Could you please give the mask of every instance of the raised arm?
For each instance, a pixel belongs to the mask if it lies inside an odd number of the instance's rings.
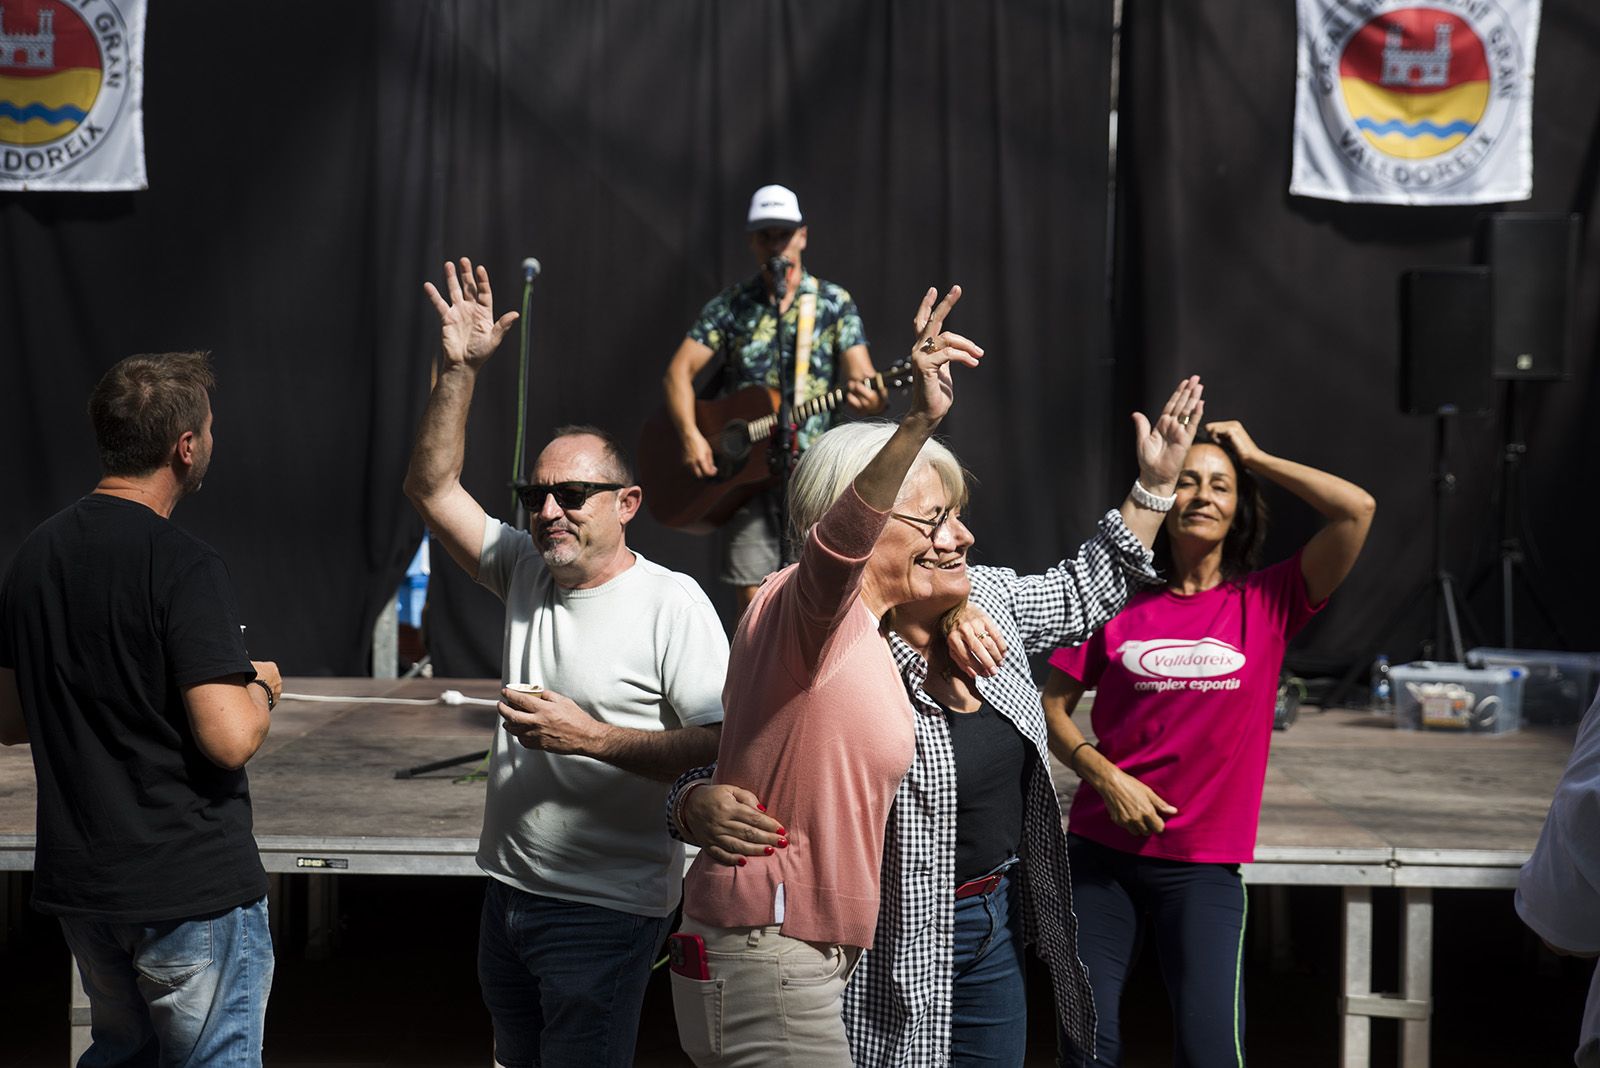
[[[1151,547],[1166,515],[1165,510],[1157,510],[1140,503],[1140,486],[1152,497],[1171,498],[1186,454],[1200,425],[1204,410],[1203,386],[1197,374],[1181,381],[1152,424],[1142,412],[1131,413],[1135,431],[1135,449],[1139,472],[1136,486],[1131,488],[1119,511],[1128,529],[1147,548]]]
[[[922,335],[912,352],[912,406],[884,443],[806,536],[807,540],[793,584],[797,616],[801,623],[796,652],[800,666],[814,666],[834,622],[858,595],[871,613],[880,618],[895,604],[894,591],[879,589],[866,565],[913,464],[953,403],[951,365],[977,366],[984,351],[972,341],[942,329],[945,316],[961,297],[958,285],[935,307],[936,290],[930,289],[921,302],[917,318]]]
[[[697,478],[714,477],[716,470],[712,446],[699,429],[695,417],[694,379],[713,357],[714,350],[692,337],[685,337],[672,358],[663,379],[667,413],[677,432],[683,449],[683,462]]]
[[[462,257],[459,273],[454,263],[445,264],[447,301],[430,281],[423,286],[441,319],[442,357],[438,377],[425,409],[405,481],[405,492],[451,557],[472,577],[477,577],[486,513],[459,482],[465,450],[467,420],[477,375],[519,314],[513,310],[495,319],[488,271]]]
[[[922,449],[953,404],[952,363],[976,368],[983,354],[982,348],[965,337],[942,330],[945,319],[961,297],[961,286],[954,286],[935,307],[936,289],[930,288],[924,296],[915,321],[920,324],[918,340],[912,351],[912,404],[893,435],[854,480],[854,488],[863,501],[876,510],[886,512],[894,506],[908,472]]]
[[[1368,535],[1376,507],[1374,499],[1365,490],[1338,476],[1264,452],[1255,444],[1238,420],[1207,423],[1206,432],[1230,446],[1247,469],[1296,495],[1329,521],[1307,543],[1301,555],[1301,567],[1310,604],[1320,604],[1340,585],[1353,566]]]
[[[1151,563],[1150,547],[1166,513],[1148,506],[1150,497],[1170,497],[1203,412],[1203,387],[1197,375],[1180,381],[1153,423],[1143,413],[1132,412],[1138,479],[1146,504],[1140,504],[1140,488],[1132,488],[1118,510],[1101,519],[1097,532],[1080,546],[1077,553],[1040,575],[1008,577],[1006,588],[1009,609],[1029,654],[1083,641],[1120,610],[1137,587],[1159,581]]]

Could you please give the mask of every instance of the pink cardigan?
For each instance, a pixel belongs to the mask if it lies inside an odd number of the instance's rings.
[[[690,917],[717,927],[755,927],[776,923],[775,902],[781,887],[784,904],[781,930],[787,937],[870,948],[879,906],[879,884],[886,819],[896,791],[914,756],[913,712],[878,622],[859,597],[863,568],[888,517],[868,507],[851,486],[809,534],[799,563],[768,577],[744,615],[732,646],[723,698],[725,711],[715,780],[750,788],[785,825],[790,844],[769,857],[751,857],[746,867],[724,867],[702,854],[684,880],[684,910]]]

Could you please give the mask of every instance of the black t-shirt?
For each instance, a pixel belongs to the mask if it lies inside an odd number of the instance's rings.
[[[977,711],[966,713],[946,711],[957,774],[957,814],[955,871],[958,884],[985,875],[1020,850],[1027,782],[1033,755],[1028,741],[985,700]]]
[[[156,921],[205,915],[254,900],[266,892],[266,880],[254,839],[246,774],[217,767],[197,747],[182,698],[182,687],[215,679],[254,675],[245,649],[226,567],[213,550],[140,503],[91,494],[46,521],[22,544],[0,589],[0,666],[15,669],[39,787],[33,905],[42,912],[118,922]]]

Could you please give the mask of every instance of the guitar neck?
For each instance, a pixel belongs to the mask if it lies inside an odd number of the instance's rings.
[[[848,386],[836,388],[803,403],[793,409],[793,417],[797,426],[816,415],[832,411],[842,402],[848,392]],[[753,443],[768,440],[777,427],[779,417],[775,413],[752,421],[748,425],[748,436]],[[880,392],[885,391],[884,377],[881,373],[858,380],[870,383]]]

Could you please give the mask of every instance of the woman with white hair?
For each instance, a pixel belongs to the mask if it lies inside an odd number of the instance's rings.
[[[1077,953],[1059,811],[1050,778],[1044,722],[1025,656],[1007,654],[1008,646],[1038,652],[1087,637],[1125,603],[1133,575],[1153,582],[1149,549],[1161,519],[1146,498],[1169,492],[1203,406],[1199,379],[1188,379],[1176,390],[1154,426],[1135,415],[1141,484],[1076,555],[1041,575],[1021,576],[1008,569],[965,566],[972,536],[959,518],[966,494],[960,466],[935,442],[924,451],[945,484],[943,501],[922,510],[897,504],[891,518],[918,536],[897,552],[927,579],[884,616],[888,645],[901,672],[898,711],[912,720],[915,760],[897,789],[882,851],[881,904],[868,952],[842,998],[848,1051],[834,1043],[820,1056],[800,1045],[796,1032],[749,1060],[715,1054],[714,1010],[726,1010],[732,982],[674,980],[681,1040],[699,1064],[1021,1064],[1026,1035],[1022,950],[1025,937],[1037,939],[1052,974],[1059,1019],[1069,1032],[1093,1041],[1093,1004]],[[777,754],[800,766],[807,815],[724,763],[710,789],[692,771],[674,790],[676,829],[705,847],[696,868],[780,880],[799,841],[838,847],[837,838],[807,821],[824,812],[829,824],[849,815],[883,829],[879,812],[842,812],[827,783],[812,777],[809,739]],[[856,424],[824,434],[806,455],[839,470],[894,431],[885,425]],[[852,704],[846,713],[892,721],[891,709]],[[791,999],[797,982],[776,972],[773,998]],[[686,890],[686,931],[697,931],[692,891]],[[797,470],[796,497],[812,490]],[[722,757],[737,755],[725,729]],[[982,611],[962,614],[969,597]],[[791,513],[814,516],[815,504]],[[820,483],[845,485],[837,474]]]
[[[730,650],[718,774],[755,787],[794,816],[794,829],[766,865],[725,867],[699,857],[685,878],[683,933],[694,937],[695,960],[676,965],[672,982],[681,1043],[698,1065],[845,1065],[851,1058],[840,1015],[840,995],[876,924],[884,820],[914,752],[912,717],[879,621],[897,605],[929,595],[942,560],[919,523],[941,524],[953,501],[947,466],[930,460],[929,440],[953,401],[951,365],[977,366],[984,350],[970,340],[941,329],[960,292],[955,286],[936,309],[930,289],[918,315],[927,324],[913,351],[912,403],[907,414],[871,454],[812,445],[793,475],[791,514],[806,536],[798,563],[769,576],[746,609]]]

